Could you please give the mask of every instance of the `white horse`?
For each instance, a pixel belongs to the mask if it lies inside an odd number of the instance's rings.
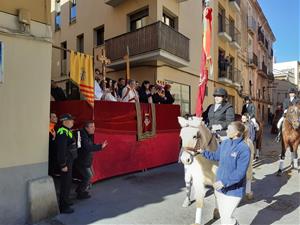
[[[197,153],[197,149],[204,149],[214,151],[216,151],[218,146],[218,142],[214,135],[210,131],[204,124],[200,118],[196,117],[190,117],[188,120],[182,117],[178,117],[179,124],[181,125],[181,129],[180,136],[182,140],[182,152],[180,158],[181,162],[187,167],[189,172],[192,179],[189,183],[193,185],[195,191],[196,207],[196,213],[195,224],[200,225],[202,217],[202,209],[204,205],[204,200],[205,194],[207,190],[204,186],[211,186],[215,183],[216,173],[218,166],[217,162],[212,161],[208,160],[201,156]],[[218,208],[217,210],[217,203],[213,213],[214,220],[220,218]],[[251,184],[251,178],[248,182],[247,178],[248,188],[250,183]],[[254,152],[254,148],[252,144],[252,152]],[[187,190],[187,194],[191,194],[189,192],[191,190]],[[252,163],[250,167],[252,174]],[[251,191],[251,186],[250,187],[250,193]]]

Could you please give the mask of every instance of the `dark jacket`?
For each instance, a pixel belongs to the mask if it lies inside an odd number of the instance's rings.
[[[165,99],[164,104],[173,104],[175,100],[171,94],[170,91],[165,91],[166,101]]]
[[[254,104],[253,103],[249,103],[247,107],[247,104],[244,104],[242,110],[242,115],[245,115],[243,114],[248,113],[250,117],[251,118],[255,118],[256,116],[256,108]]]
[[[62,168],[64,167],[68,164],[73,162],[73,160],[77,158],[77,148],[76,141],[75,137],[70,129],[63,126],[58,129],[56,136],[56,137],[57,159],[59,167]]]
[[[94,144],[94,139],[93,135],[89,135],[85,129],[83,128],[84,129],[80,130],[81,140],[81,148],[78,149],[78,157],[76,161],[80,166],[87,167],[91,167],[93,159],[93,152],[99,151],[102,150],[102,145],[100,144]]]
[[[138,92],[139,96],[139,101],[142,103],[148,103],[148,99],[151,95],[152,94],[147,94],[145,89],[144,88],[140,88]]]
[[[226,130],[229,124],[234,121],[235,117],[234,109],[233,108],[231,104],[227,102],[223,102],[220,107],[214,112],[214,104],[211,104],[203,114],[203,117],[204,119],[208,124],[209,129],[213,128],[212,127],[212,125],[216,125],[220,124],[222,126],[222,130]]]
[[[66,97],[64,91],[59,87],[55,87],[57,88],[51,88],[51,93],[52,97],[56,100],[54,101],[61,101],[66,100]]]
[[[157,93],[156,93],[152,96],[153,102],[153,103],[158,104],[164,104],[165,100],[163,97],[162,97]]]
[[[288,109],[290,105],[291,106],[295,105],[299,103],[300,103],[300,99],[299,98],[295,96],[295,97],[291,103],[290,98],[286,98],[283,103],[283,109],[284,111]]]

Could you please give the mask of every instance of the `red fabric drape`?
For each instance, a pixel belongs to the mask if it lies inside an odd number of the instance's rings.
[[[199,89],[198,92],[196,108],[196,116],[200,117],[202,115],[203,109],[203,104],[205,96],[205,92],[207,84],[208,78],[208,68],[209,66],[211,71],[212,69],[212,61],[210,52],[211,48],[212,22],[212,8],[208,7],[206,7],[203,13],[204,17],[203,22],[204,31],[203,29],[203,48],[201,56],[200,73]]]
[[[107,139],[109,144],[105,150],[95,153],[93,165],[94,173],[93,182],[114,176],[175,162],[178,160],[179,148],[179,126],[176,118],[180,115],[180,109],[178,105],[156,105],[156,116],[157,132],[154,137],[141,141],[137,141],[136,137],[137,127],[135,105],[131,103],[110,102],[100,101],[95,101],[94,114],[94,119],[96,127],[95,138],[95,143],[100,143]],[[76,128],[81,128],[85,120],[89,120],[93,118],[93,109],[84,101],[66,101],[62,102],[51,102],[51,111],[57,112],[58,116],[64,113],[70,113],[76,117],[75,124]]]

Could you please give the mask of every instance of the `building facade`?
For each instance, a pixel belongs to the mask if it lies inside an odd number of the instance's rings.
[[[29,209],[28,182],[48,175],[48,139],[49,113],[51,66],[51,57],[52,51],[50,19],[50,0],[43,0],[39,1],[31,0],[26,1],[18,0],[13,1],[7,0],[2,0],[0,4],[0,65],[1,69],[0,82],[0,100],[1,104],[0,119],[1,128],[0,131],[0,178],[1,182],[0,189],[1,194],[0,199],[0,224],[24,224],[28,221]]]
[[[52,0],[53,43],[57,46],[82,52],[86,54],[94,55],[95,67],[101,70],[101,63],[96,60],[99,50],[104,47],[106,51],[106,55],[111,61],[107,69],[107,77],[114,79],[126,76],[126,65],[123,58],[129,49],[130,61],[130,70],[131,78],[139,81],[148,80],[152,83],[159,81],[164,81],[172,84],[172,91],[175,95],[176,103],[181,105],[182,113],[194,112],[200,72],[200,61],[202,41],[202,1],[155,0],[137,0],[121,1],[107,0],[103,1],[93,0],[84,1]],[[69,66],[69,54],[53,48],[52,79],[63,82],[68,78]],[[191,17],[194,22],[191,24]]]
[[[273,83],[274,79],[273,72],[273,44],[276,40],[271,28],[257,0],[248,0],[247,14],[248,34],[248,80],[247,91],[252,97],[257,109],[257,118],[263,121],[268,118],[268,114],[272,108],[272,90],[274,87]]]
[[[172,84],[172,92],[175,93],[176,103],[181,105],[182,113],[194,113],[199,80],[202,39],[202,11],[204,7],[204,1],[188,0],[110,0],[100,1],[92,0],[86,1],[52,0],[53,43],[57,46],[78,51],[97,56],[103,47],[106,51],[106,56],[112,61],[108,66],[108,77],[115,79],[125,76],[126,70],[124,57],[129,49],[131,77],[139,81],[148,80],[153,83],[157,81],[165,81]],[[263,109],[268,107],[267,92],[268,83],[271,79],[272,66],[270,59],[272,44],[275,40],[274,36],[257,2],[253,0],[249,1],[231,0],[219,0],[208,3],[213,8],[212,45],[213,74],[209,79],[204,105],[204,109],[213,102],[213,92],[216,87],[223,87],[229,92],[229,100],[234,106],[236,113],[240,113],[242,108],[244,95],[252,95],[259,109],[258,114],[259,119],[268,112]],[[53,49],[52,78],[63,83],[68,77],[69,67],[68,62],[69,56],[66,52]],[[258,43],[259,23],[264,28],[268,41],[268,50],[260,48]],[[256,18],[256,28],[250,28],[249,17]],[[260,56],[255,58],[256,68],[250,62],[255,54]],[[101,69],[101,63],[95,60],[95,68]],[[267,63],[268,71],[264,71]]]
[[[274,75],[276,79],[282,79],[287,80],[296,85],[297,89],[299,89],[300,91],[300,62],[298,61],[292,61],[288,62],[274,63]]]

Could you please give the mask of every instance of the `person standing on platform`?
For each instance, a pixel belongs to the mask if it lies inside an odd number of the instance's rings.
[[[103,93],[103,91],[100,86],[100,83],[103,79],[101,77],[99,69],[96,69],[95,72],[95,81],[94,86],[95,96],[95,100],[101,100]]]
[[[54,99],[56,101],[63,101],[67,99],[65,94],[63,90],[61,89],[63,88],[58,87],[57,83],[53,80],[51,80],[51,95]]]
[[[118,81],[118,93],[117,93],[120,99],[122,98],[122,92],[125,87],[126,83],[125,79],[123,78],[119,78]]]
[[[136,90],[136,81],[134,80],[128,80],[128,82],[127,86],[123,89],[122,94],[122,101],[125,102],[130,102],[134,103],[135,102],[139,102],[139,98],[138,94]]]
[[[93,121],[89,121],[85,122],[84,128],[80,130],[81,144],[81,146],[78,150],[78,157],[76,161],[75,162],[75,166],[78,171],[82,177],[82,180],[76,190],[78,199],[85,199],[90,198],[90,196],[88,192],[88,188],[90,184],[90,181],[92,177],[92,170],[91,168],[93,160],[93,153],[99,151],[103,150],[107,145],[107,141],[105,141],[101,144],[95,144],[94,141],[95,125]]]
[[[60,117],[60,121],[62,121],[62,126],[58,129],[56,137],[57,151],[57,157],[59,168],[60,166],[61,180],[59,202],[60,212],[69,214],[75,211],[69,206],[73,204],[69,200],[72,182],[72,172],[73,162],[77,157],[77,149],[76,140],[71,130],[74,124],[74,118],[69,114],[65,114]]]

